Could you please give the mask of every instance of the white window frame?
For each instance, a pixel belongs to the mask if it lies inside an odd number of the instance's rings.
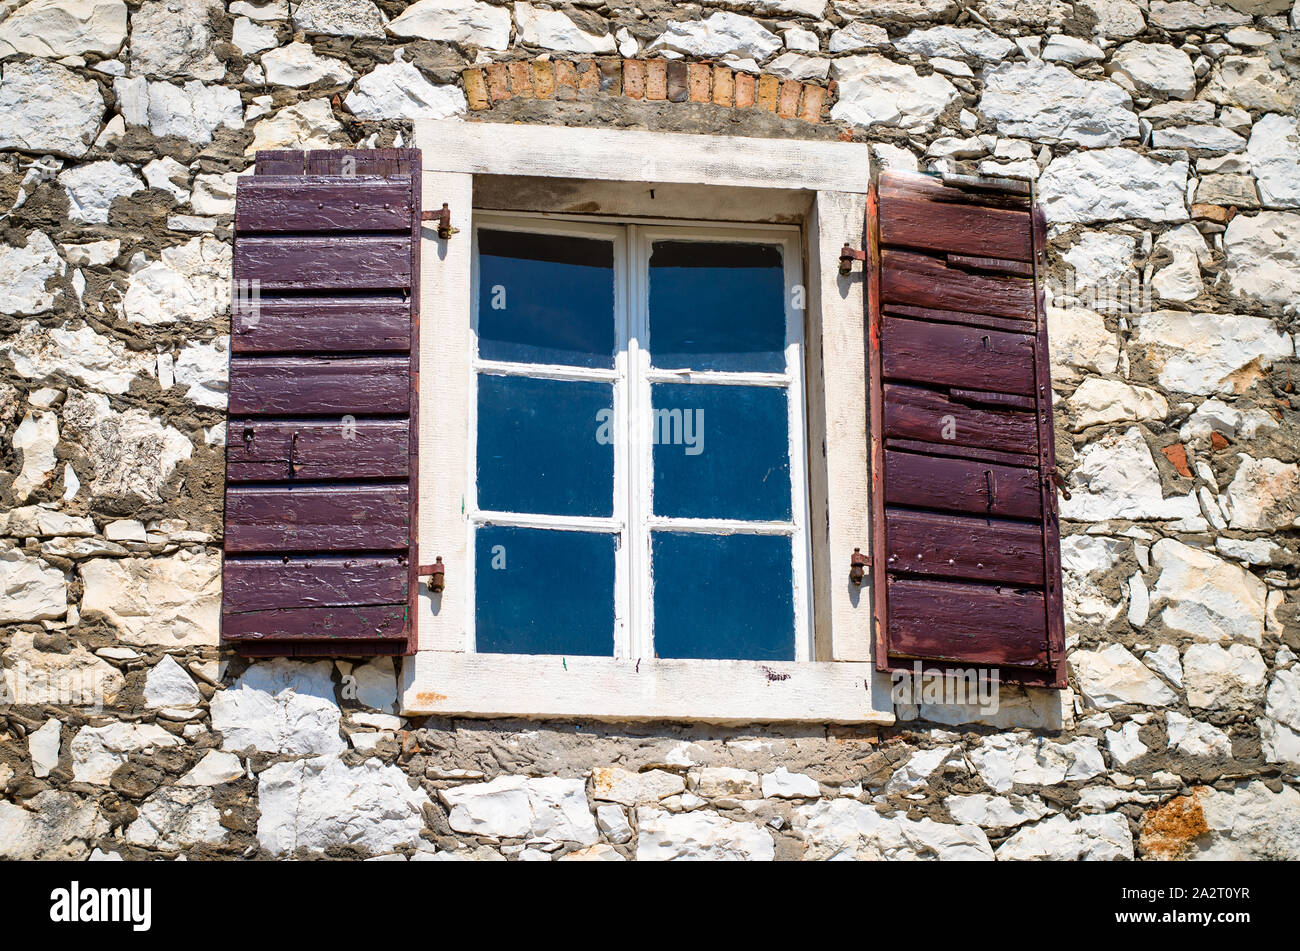
[[[481,374],[613,383],[614,389],[614,505],[610,517],[547,516],[482,510],[478,505],[475,475],[477,464],[477,420],[469,429],[466,520],[468,563],[476,566],[476,528],[485,525],[594,531],[621,536],[615,559],[614,636],[613,657],[620,660],[653,658],[653,574],[648,547],[654,530],[691,531],[789,536],[792,544],[793,661],[806,663],[814,654],[809,591],[811,556],[807,535],[806,440],[803,327],[803,312],[794,306],[794,288],[803,286],[800,229],[789,225],[716,223],[703,221],[664,222],[623,219],[593,220],[584,216],[475,211],[472,229],[475,250],[481,228],[597,239],[613,243],[615,296],[615,360],[611,369],[484,360],[477,352],[477,319],[474,328],[470,410],[476,412],[478,380]],[[764,522],[655,516],[653,512],[653,441],[632,422],[650,419],[650,388],[655,383],[683,383],[777,387],[787,392],[787,428],[792,504],[790,521]],[[653,242],[662,240],[734,242],[778,246],[783,261],[784,372],[689,371],[653,368],[641,342],[649,339],[648,288],[650,254]],[[476,571],[470,571],[465,608],[466,651],[475,652]],[[472,308],[481,300],[476,249],[471,282]]]
[[[889,724],[894,720],[887,675],[874,670],[870,587],[853,588],[847,578],[852,548],[870,549],[863,279],[858,271],[846,278],[838,273],[838,251],[844,243],[861,246],[870,168],[866,144],[746,138],[441,120],[415,122],[415,144],[423,153],[422,197],[425,208],[449,203],[458,234],[444,242],[427,226],[422,236],[420,353],[420,563],[444,560],[446,589],[434,597],[421,585],[417,623],[418,652],[402,662],[402,713],[410,715],[698,721],[724,723],[799,722]],[[803,498],[811,575],[805,612],[811,617],[806,660],[777,662],[480,654],[466,650],[474,565],[468,543],[473,376],[472,218],[477,182],[485,195],[505,176],[527,177],[529,207],[493,206],[493,210],[563,214],[577,209],[563,197],[576,189],[604,216],[683,226],[687,218],[742,231],[758,223],[795,224],[800,230],[807,299],[800,364],[809,461],[792,466],[792,480],[807,478]]]

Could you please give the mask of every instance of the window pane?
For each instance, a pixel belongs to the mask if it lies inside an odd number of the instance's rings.
[[[517,362],[544,363],[609,368],[614,366],[615,332],[613,242],[583,238],[479,229],[478,234],[479,272],[478,330],[479,353],[481,358]]]
[[[615,535],[609,534],[487,526],[475,530],[475,600],[476,646],[477,652],[612,656],[614,628]]]
[[[613,384],[597,382],[548,380],[480,374],[478,378],[478,438],[477,461],[479,507],[486,510],[558,515],[611,516],[613,511],[613,448],[611,439]]]
[[[653,571],[654,643],[657,658],[687,658],[777,660],[794,660],[794,621],[792,575],[792,543],[789,536],[730,535],[654,532],[652,546]]]
[[[785,370],[785,284],[780,250],[777,246],[737,243],[666,241],[653,244],[649,273],[649,347],[654,367],[707,370],[779,372]]]
[[[654,513],[660,516],[757,520],[790,520],[792,512],[786,389],[775,387],[687,384],[654,384],[652,390],[653,415],[650,422],[653,447]]]

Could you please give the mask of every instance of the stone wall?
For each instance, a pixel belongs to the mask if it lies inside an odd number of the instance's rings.
[[[696,4],[586,0],[567,5],[436,0],[269,0],[0,0],[0,645],[6,697],[0,708],[0,857],[349,855],[420,859],[969,857],[1062,858],[1300,857],[1300,415],[1294,405],[1300,265],[1300,54],[1289,0],[749,0]],[[408,139],[413,116],[866,140],[883,166],[957,169],[1035,177],[1050,221],[1058,450],[1072,498],[1063,503],[1065,587],[1073,688],[1061,717],[1042,693],[1005,690],[1001,713],[980,721],[938,704],[902,709],[893,729],[735,728],[399,719],[394,663],[243,662],[220,649],[217,632],[233,180],[261,147],[387,146]],[[786,89],[824,91],[814,116],[802,114]]]

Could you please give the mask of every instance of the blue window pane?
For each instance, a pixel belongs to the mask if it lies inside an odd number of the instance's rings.
[[[737,371],[779,372],[785,370],[785,284],[780,249],[775,246],[737,243],[667,241],[654,243],[649,267],[649,347],[655,367]]]
[[[478,326],[479,355],[486,359],[610,368],[614,365],[615,336],[613,246],[609,241],[573,237],[479,229],[478,234],[479,273]]]
[[[730,385],[654,384],[652,390],[653,489],[655,514],[670,517],[720,518],[754,520],[790,520],[792,508],[788,435],[787,394],[784,388]]]
[[[652,543],[653,574],[654,641],[656,657],[790,661],[794,659],[794,623],[791,539],[787,536],[730,535],[655,532]]]
[[[557,515],[610,516],[613,510],[613,449],[610,434],[613,406],[613,384],[582,381],[562,381],[480,374],[478,378],[477,470],[479,507],[485,510]]]
[[[614,631],[615,537],[611,534],[488,526],[475,530],[475,635],[477,652],[612,656]]]

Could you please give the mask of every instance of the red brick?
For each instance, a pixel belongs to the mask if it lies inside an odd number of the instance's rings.
[[[555,83],[559,87],[577,88],[577,72],[572,62],[561,60],[555,63]]]
[[[699,103],[707,103],[711,101],[711,91],[712,68],[708,63],[689,63],[687,67],[687,85],[689,101]]]
[[[507,68],[504,64],[491,64],[486,67],[488,89],[490,97],[494,102],[510,98],[511,94],[509,90],[509,76]]]
[[[777,114],[783,118],[794,118],[798,113],[802,88],[802,84],[795,80],[787,80],[781,85],[777,105]]]
[[[489,108],[490,102],[484,71],[480,68],[470,68],[462,71],[462,78],[470,110],[483,110]]]
[[[514,95],[529,98],[533,97],[534,92],[529,65],[528,61],[514,61],[508,64],[508,71],[511,91]]]
[[[1181,444],[1174,444],[1162,448],[1162,452],[1180,475],[1187,478],[1192,478],[1192,473],[1188,465],[1185,447]]]
[[[722,106],[730,106],[734,103],[735,83],[731,69],[721,66],[715,66],[713,70],[713,77],[712,100],[714,104]]]
[[[757,105],[761,108],[772,112],[776,112],[780,81],[775,75],[764,75],[759,78],[757,86]]]
[[[812,123],[819,123],[821,116],[821,112],[825,97],[825,91],[822,87],[806,84],[803,90],[803,96],[799,116],[802,120]]]
[[[532,63],[532,77],[535,94],[538,99],[553,99],[555,92],[555,78],[553,64],[549,61],[538,60]]]
[[[600,73],[594,61],[585,61],[579,63],[577,67],[578,73],[578,88],[583,91],[600,90]]]
[[[1216,431],[1212,431],[1210,435],[1210,440],[1213,450],[1218,451],[1222,450],[1228,447],[1229,443],[1226,437]]]
[[[755,78],[750,74],[737,71],[734,75],[734,84],[735,106],[739,108],[747,108],[753,106],[755,102]]]
[[[646,90],[646,64],[642,61],[626,58],[623,62],[623,90],[626,97],[636,100],[644,99]]]
[[[646,64],[646,99],[651,100],[665,100],[667,96],[667,61],[661,58],[649,59]]]

